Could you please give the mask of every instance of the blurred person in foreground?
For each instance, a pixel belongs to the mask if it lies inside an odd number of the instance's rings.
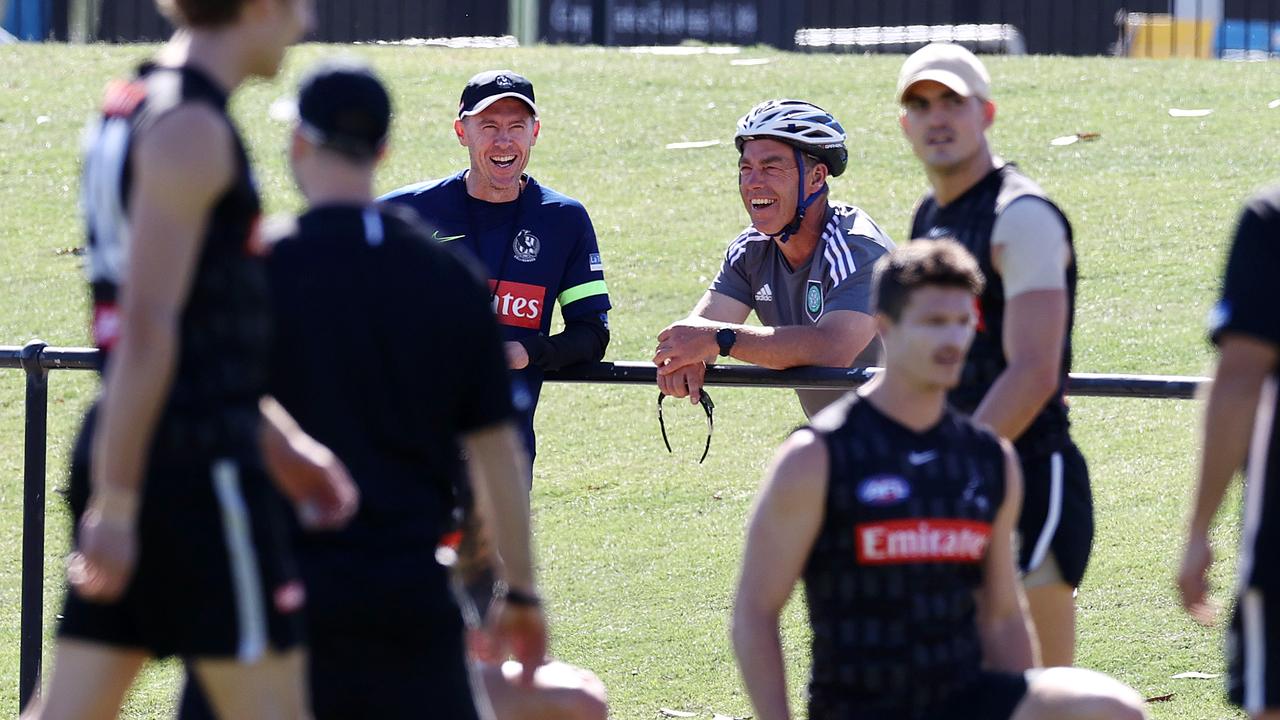
[[[460,450],[470,458],[467,470],[502,557],[500,591],[487,620],[497,655],[514,654],[525,671],[517,683],[530,684],[546,651],[545,620],[533,578],[525,452],[521,445],[499,333],[477,268],[431,240],[429,231],[409,209],[374,203],[374,172],[386,153],[392,115],[389,94],[369,67],[337,59],[316,65],[302,81],[289,155],[293,174],[309,205],[297,220],[272,229],[267,262],[272,303],[279,323],[269,383],[274,394],[306,430],[331,447],[351,471],[365,500],[351,524],[337,533],[296,532],[294,537],[310,601],[306,616],[311,648],[309,674],[312,705],[316,718],[415,718],[428,709],[439,716],[458,719],[490,717],[484,695],[474,691],[466,659],[462,617],[450,587],[449,570],[436,560],[436,546],[454,508],[454,479],[464,474]],[[190,720],[210,716],[193,682],[185,696],[182,716]],[[447,322],[431,312],[447,301],[452,311]],[[441,344],[454,352],[434,352]]]
[[[90,125],[83,171],[82,200],[88,227],[88,271],[93,297],[93,336],[100,353],[104,389],[87,415],[72,455],[69,496],[75,524],[66,595],[47,697],[26,716],[80,720],[114,717],[131,683],[147,659],[179,656],[205,687],[220,716],[241,718],[299,718],[307,715],[302,618],[305,596],[287,538],[287,519],[275,486],[285,491],[309,525],[333,527],[345,523],[357,509],[357,491],[332,451],[308,436],[266,392],[271,326],[258,226],[260,201],[243,143],[226,110],[229,97],[246,78],[275,76],[288,46],[305,34],[312,20],[311,0],[172,0],[158,5],[179,29],[133,79],[109,85],[101,119]]]
[[[973,305],[985,282],[974,259],[956,243],[943,240],[900,247],[876,263],[872,290],[877,325],[885,350],[885,370],[870,383],[833,404],[782,444],[767,473],[750,521],[733,618],[733,643],[747,690],[760,720],[791,718],[779,632],[779,615],[798,581],[803,578],[812,637],[808,711],[809,720],[1137,720],[1145,717],[1141,699],[1133,690],[1100,673],[1063,666],[1037,671],[1038,653],[1016,572],[1013,536],[1022,492],[1019,464],[1009,443],[947,405],[946,395],[957,384],[977,320]]]
[[[1221,297],[1210,316],[1210,336],[1221,351],[1205,413],[1198,483],[1181,568],[1177,581],[1184,607],[1197,620],[1208,624],[1214,615],[1208,602],[1207,574],[1213,558],[1209,538],[1210,528],[1235,473],[1243,468],[1246,484],[1235,609],[1227,636],[1228,698],[1247,712],[1253,720],[1280,720],[1280,572],[1274,554],[1280,545],[1280,406],[1280,283],[1280,187],[1272,187],[1251,199],[1240,218],[1229,257]]]

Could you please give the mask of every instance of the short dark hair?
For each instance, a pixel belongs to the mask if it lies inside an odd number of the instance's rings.
[[[176,25],[187,27],[217,27],[231,24],[237,19],[247,0],[156,0],[157,7],[161,14]]]
[[[933,240],[916,240],[895,249],[878,260],[874,266],[872,285],[872,299],[876,312],[883,313],[897,323],[914,290],[926,286],[937,286],[966,289],[975,296],[981,295],[985,284],[985,278],[975,258],[960,243],[948,238]]]

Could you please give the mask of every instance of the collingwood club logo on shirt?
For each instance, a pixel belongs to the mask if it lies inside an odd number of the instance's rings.
[[[821,282],[817,280],[808,280],[807,285],[805,299],[805,306],[808,316],[811,321],[816,323],[821,316],[823,311],[823,298]]]
[[[528,230],[521,230],[516,236],[513,242],[513,252],[515,259],[521,262],[532,262],[536,260],[540,249],[540,240]]]

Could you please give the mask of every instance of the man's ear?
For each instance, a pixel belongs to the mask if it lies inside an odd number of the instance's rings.
[[[984,102],[983,108],[984,124],[984,129],[989,128],[993,125],[996,115],[996,105],[989,100]]]
[[[533,126],[533,138],[531,142],[531,146],[535,144],[539,136],[541,124],[540,125],[540,120],[535,119]]]
[[[829,176],[829,169],[825,162],[818,162],[813,164],[810,170],[807,185],[807,193],[812,193],[821,188]]]
[[[462,118],[454,121],[454,131],[459,141],[460,145],[465,146],[469,146],[466,137],[465,127]]]

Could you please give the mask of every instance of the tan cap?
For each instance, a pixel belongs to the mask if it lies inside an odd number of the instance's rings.
[[[976,97],[983,100],[990,100],[990,76],[981,61],[970,51],[959,45],[948,43],[931,43],[912,54],[904,63],[900,71],[897,87],[897,100],[901,103],[905,91],[918,81],[931,80],[942,84],[964,97]]]

